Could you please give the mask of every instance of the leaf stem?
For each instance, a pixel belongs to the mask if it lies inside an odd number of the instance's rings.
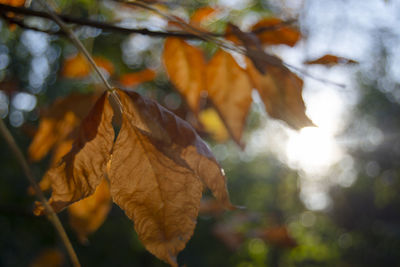
[[[18,162],[21,166],[23,172],[35,191],[35,194],[40,201],[43,205],[45,209],[47,216],[48,220],[51,222],[58,233],[66,249],[69,256],[74,267],[81,267],[79,260],[69,239],[57,215],[52,208],[46,199],[43,193],[38,185],[26,160],[22,152],[16,143],[15,140],[5,125],[3,120],[4,119],[0,118],[0,132],[3,137],[10,148],[14,154]]]

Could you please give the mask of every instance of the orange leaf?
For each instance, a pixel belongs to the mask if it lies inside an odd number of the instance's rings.
[[[212,58],[207,67],[206,72],[207,89],[210,98],[219,112],[225,124],[233,139],[241,146],[241,138],[249,108],[251,104],[252,100],[251,96],[252,86],[246,72],[241,68],[230,54],[220,49]]]
[[[246,58],[247,70],[250,78],[254,86],[258,91],[264,103],[266,110],[271,117],[282,120],[292,127],[298,129],[309,126],[313,126],[313,124],[309,118],[305,115],[305,105],[302,96],[302,92],[303,82],[300,78],[285,67],[281,67],[270,65],[269,64],[266,70],[266,74],[262,75],[254,66],[250,60]]]
[[[103,69],[108,72],[109,75],[112,75],[114,72],[114,65],[109,60],[102,57],[95,57],[93,58],[97,66]]]
[[[14,6],[18,7],[19,6],[23,6],[25,4],[25,0],[0,0],[0,4],[11,5],[9,6]]]
[[[90,196],[75,203],[68,207],[69,218],[69,222],[71,226],[77,234],[80,241],[84,243],[86,240],[88,235],[94,232],[102,225],[106,218],[108,214],[111,207],[111,197],[107,180],[103,179],[99,186],[96,189],[93,195]]]
[[[90,73],[90,67],[86,59],[83,55],[79,54],[69,57],[64,61],[62,69],[62,76],[66,77],[67,78],[83,78],[89,75]]]
[[[60,267],[64,265],[65,261],[64,255],[62,253],[59,249],[52,248],[52,249],[49,248],[44,250],[33,260],[29,266],[32,267]]]
[[[180,93],[184,96],[190,108],[196,113],[199,111],[199,101],[201,96],[201,92],[204,90],[204,79],[205,63],[203,53],[200,49],[190,45],[183,40],[171,37],[166,39],[164,46],[163,59],[166,70],[172,82]]]
[[[144,69],[144,70],[137,72],[124,74],[119,77],[119,80],[122,85],[126,87],[134,87],[141,83],[153,80],[154,79],[156,75],[155,71],[154,71],[150,69]]]
[[[107,95],[105,92],[96,103],[88,115],[83,121],[79,129],[78,136],[73,145],[71,150],[57,166],[53,167],[45,174],[50,178],[53,192],[50,199],[50,203],[55,211],[57,212],[74,202],[91,195],[103,179],[107,161],[108,161],[114,138],[114,129],[110,126],[113,114],[112,109],[107,99]],[[39,206],[35,209],[35,214],[39,214],[43,213],[43,207]]]
[[[86,116],[93,104],[95,99],[93,94],[88,94],[84,95],[80,94],[71,94],[69,97],[56,100],[50,108],[45,111],[40,121],[39,128],[34,137],[29,147],[28,152],[29,158],[34,161],[40,161],[50,150],[54,146],[65,139],[71,137],[76,130],[83,117]]]
[[[83,78],[87,77],[90,73],[91,69],[90,65],[85,57],[81,53],[73,56],[66,59],[63,64],[62,72],[62,76],[69,78]],[[114,67],[112,63],[108,60],[101,57],[94,57],[94,60],[97,65],[109,73],[109,75],[112,75],[114,71]]]
[[[316,64],[320,64],[324,65],[331,66],[339,64],[357,64],[358,62],[353,60],[342,57],[335,56],[333,55],[328,54],[314,60],[310,60],[305,62],[304,63],[308,65]]]
[[[194,26],[200,26],[203,21],[208,19],[211,15],[213,15],[216,11],[214,8],[207,6],[205,7],[204,7],[197,9],[196,10],[192,15],[190,20],[190,24]]]
[[[289,46],[293,46],[300,40],[301,36],[300,32],[292,27],[285,25],[283,21],[277,18],[271,18],[263,19],[257,23],[252,27],[252,31],[256,33],[262,44],[267,45],[274,45],[285,44]]]
[[[275,227],[270,227],[264,230],[258,231],[256,235],[266,241],[274,245],[285,248],[292,248],[296,246],[297,246],[297,244],[295,240],[291,237],[286,227],[284,226],[273,226]]]

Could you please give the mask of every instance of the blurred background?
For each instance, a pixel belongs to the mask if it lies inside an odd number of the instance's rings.
[[[303,38],[293,47],[282,45],[268,47],[268,51],[279,55],[284,61],[305,71],[303,96],[307,114],[317,126],[294,131],[283,122],[269,118],[257,93],[253,95],[254,102],[247,123],[245,135],[246,148],[242,150],[232,141],[220,143],[205,135],[212,150],[226,172],[232,203],[248,208],[242,211],[222,212],[209,195],[205,196],[194,235],[177,260],[181,266],[400,266],[400,89],[400,0],[302,0],[275,0],[267,1],[245,0],[194,1],[166,1],[172,14],[186,18],[199,7],[208,5],[220,7],[222,11],[211,25],[212,30],[219,31],[231,20],[245,30],[263,17],[275,16],[285,20],[295,19]],[[51,105],[55,99],[74,93],[85,93],[103,89],[95,76],[72,80],[62,73],[65,60],[78,52],[67,39],[58,36],[11,26],[4,20],[0,20],[0,115],[8,125],[21,148],[27,151],[40,119],[41,110]],[[55,263],[47,266],[69,266],[60,242],[50,223],[44,217],[35,217],[31,212],[35,198],[27,193],[29,185],[4,140],[0,140],[0,266],[46,266],[41,260]],[[184,113],[185,105],[163,73],[161,58],[163,39],[138,34],[134,35],[105,32],[94,28],[74,26],[75,31],[94,56],[101,56],[112,62],[113,72],[121,75],[149,68],[157,70],[157,76],[153,81],[142,83],[133,89],[150,96],[178,114]],[[167,266],[145,250],[138,240],[131,221],[114,204],[103,225],[89,236],[86,243],[80,242],[68,223],[67,212],[62,212],[60,216],[84,266]],[[120,26],[161,30],[169,24],[163,18],[141,9],[130,10],[111,1],[80,0],[76,1],[54,0],[64,14],[116,23]],[[337,64],[333,66],[303,65],[304,61],[317,58],[326,54],[332,54],[354,60],[359,64]],[[40,18],[28,17],[26,23],[45,30],[58,30],[56,25]],[[42,161],[30,164],[37,178],[41,178],[49,166],[52,157],[47,156]],[[211,54],[216,48],[210,44],[199,44]]]

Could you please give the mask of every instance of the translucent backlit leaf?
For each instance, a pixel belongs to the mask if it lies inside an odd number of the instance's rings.
[[[176,88],[185,98],[189,106],[194,112],[198,112],[201,93],[205,88],[204,80],[205,64],[203,53],[201,50],[193,46],[178,38],[167,38],[164,45],[163,58],[164,64],[169,77]]]
[[[246,119],[252,100],[251,95],[252,85],[245,71],[241,68],[230,54],[220,49],[213,57],[207,66],[206,73],[207,88],[209,97],[212,101],[222,118],[229,132],[234,140],[240,145],[242,145],[241,139]]]
[[[287,25],[285,25],[283,21],[277,18],[271,18],[263,19],[257,23],[252,27],[252,31],[257,35],[263,45],[274,45],[285,44],[289,46],[293,46],[300,40],[301,36],[300,32],[294,28]]]

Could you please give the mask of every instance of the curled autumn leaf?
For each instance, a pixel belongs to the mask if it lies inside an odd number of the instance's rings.
[[[246,119],[252,100],[251,95],[252,85],[244,69],[241,68],[230,54],[222,50],[218,50],[207,66],[206,73],[207,90],[209,96],[222,118],[230,134],[237,144],[243,147],[241,139]]]
[[[201,95],[201,92],[205,90],[204,78],[205,66],[205,62],[203,52],[199,49],[178,38],[171,37],[166,39],[164,46],[163,57],[164,64],[169,77],[176,88],[185,98],[190,108],[196,113],[199,111],[199,103]]]
[[[225,208],[231,209],[233,207],[229,200],[229,195],[226,188],[226,179],[223,171],[212,154],[209,148],[197,134],[190,124],[183,120],[154,101],[134,92],[127,93],[123,91],[119,90],[122,103],[127,106],[129,103],[127,99],[133,103],[132,107],[136,114],[132,118],[136,127],[149,134],[154,142],[157,142],[157,147],[164,153],[180,162],[185,162],[185,165],[191,169],[205,184],[212,192]]]
[[[104,177],[106,165],[109,159],[114,138],[114,129],[110,127],[113,114],[112,108],[107,100],[106,102],[107,97],[106,93],[104,93],[81,124],[77,137],[70,152],[63,157],[62,161],[47,172],[44,178],[50,179],[52,188],[52,195],[49,202],[57,213],[74,202],[89,196],[93,193]],[[35,215],[43,213],[43,206],[38,206],[35,211]]]
[[[280,67],[272,65],[268,65],[266,74],[261,74],[254,66],[251,61],[247,59],[246,61],[248,74],[254,86],[258,91],[265,106],[266,110],[271,117],[285,121],[290,126],[296,129],[314,125],[310,119],[305,115],[305,105],[302,96],[303,82],[300,78],[285,67]]]
[[[284,44],[292,47],[300,40],[301,36],[300,32],[294,28],[287,25],[281,20],[277,18],[271,17],[273,18],[267,18],[260,21],[255,24],[252,28],[252,32],[256,34],[260,40],[262,44],[267,45],[275,45]]]
[[[311,65],[319,64],[320,65],[333,66],[339,64],[357,64],[358,62],[353,60],[342,57],[335,56],[335,55],[328,54],[318,58],[319,59],[305,61],[304,64]]]
[[[114,202],[119,205],[134,222],[136,230],[145,247],[152,253],[172,266],[176,266],[176,256],[183,249],[193,233],[200,204],[201,195],[205,184],[210,189],[216,198],[225,208],[233,209],[226,187],[226,177],[205,143],[199,137],[190,125],[152,100],[145,98],[134,92],[126,93],[117,89],[112,93],[104,93],[81,124],[76,139],[70,152],[63,157],[60,163],[50,169],[44,178],[51,180],[52,192],[50,203],[55,211],[59,211],[77,201],[76,207],[70,209],[75,213],[77,221],[72,222],[80,230],[83,237],[98,226],[108,210],[108,192]],[[114,144],[114,129],[111,123],[115,110],[115,115],[121,115],[121,128]],[[93,211],[100,218],[90,226],[85,220]],[[110,191],[103,187],[106,165],[110,187]],[[113,107],[107,99],[112,94],[120,100],[113,99]],[[35,210],[36,215],[44,212],[40,205]],[[104,203],[99,213],[98,205],[92,203]],[[116,102],[119,109],[113,109]],[[85,222],[85,230],[80,223]],[[85,207],[81,205],[86,201]]]

